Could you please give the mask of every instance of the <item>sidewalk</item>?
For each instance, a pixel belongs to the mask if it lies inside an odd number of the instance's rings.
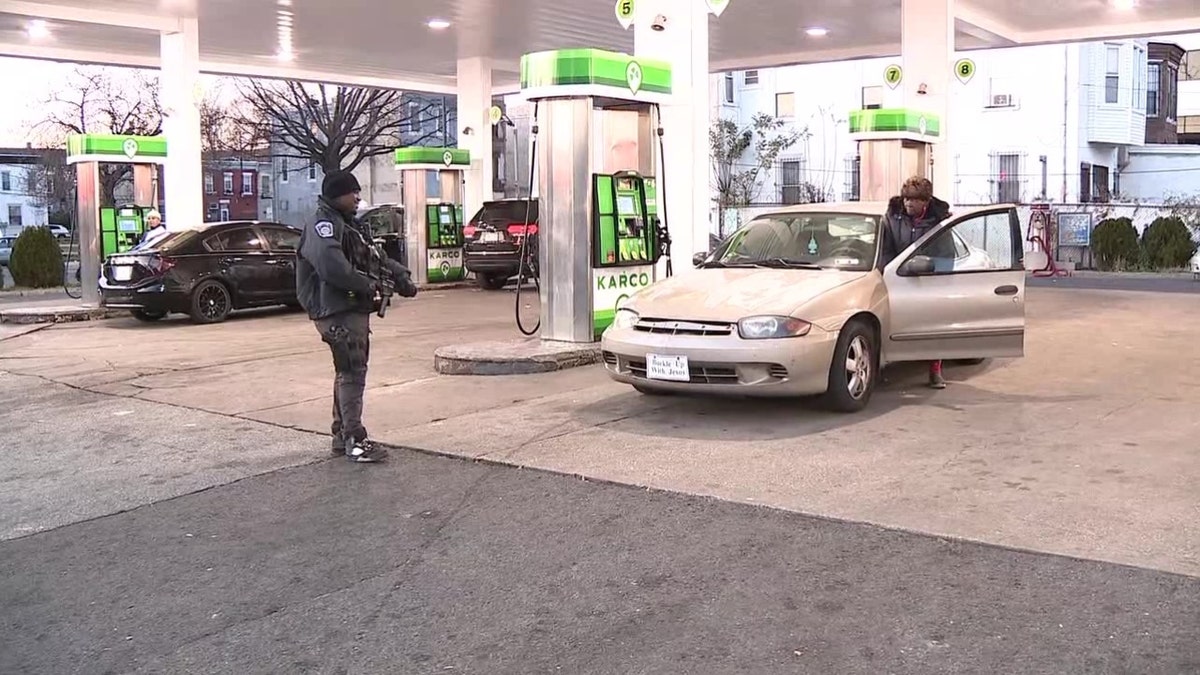
[[[1193,347],[1200,332],[1200,296],[1179,294],[1141,294],[1035,288],[1030,292],[1026,358],[946,371],[952,386],[942,393],[922,388],[920,369],[897,369],[866,412],[852,416],[827,414],[804,402],[643,397],[591,367],[540,375],[497,377],[437,376],[432,367],[434,350],[443,345],[515,338],[512,291],[434,290],[396,305],[384,321],[374,321],[365,424],[376,439],[395,446],[816,514],[1029,549],[1200,575],[1200,522],[1195,519],[1195,443],[1200,423],[1192,412],[1200,402],[1200,354]],[[4,342],[4,369],[106,394],[327,435],[332,374],[327,350],[303,314],[269,311],[249,314],[212,326],[194,326],[182,318],[145,326],[129,317],[57,327]],[[325,449],[318,443],[292,458]]]

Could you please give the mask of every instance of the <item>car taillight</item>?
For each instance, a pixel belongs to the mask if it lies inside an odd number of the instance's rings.
[[[464,226],[463,230],[463,234],[465,238],[469,238],[474,237],[478,229],[472,224]]]
[[[176,260],[166,257],[160,256],[156,256],[151,259],[151,269],[158,274],[164,274],[174,267],[176,264]]]
[[[524,236],[526,232],[526,227],[525,223],[512,223],[507,226],[507,231],[511,236],[518,237]],[[527,230],[529,235],[536,235],[538,227],[536,223],[530,223]]]

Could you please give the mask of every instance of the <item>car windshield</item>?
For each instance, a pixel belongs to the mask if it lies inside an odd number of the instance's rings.
[[[782,267],[832,269],[868,271],[875,265],[880,216],[868,214],[821,212],[770,214],[756,218],[725,240],[701,267]]]

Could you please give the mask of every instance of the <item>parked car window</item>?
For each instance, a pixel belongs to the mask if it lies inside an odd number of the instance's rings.
[[[820,212],[805,212],[764,215],[754,219],[723,242],[715,252],[710,263],[716,265],[753,265],[763,263],[791,263],[801,265],[818,265],[824,268],[867,271],[875,264],[880,216],[871,214]]]
[[[239,228],[219,233],[216,238],[220,245],[220,250],[230,252],[261,251],[266,250],[257,232],[251,228]]]
[[[1008,270],[1020,268],[1020,261],[1016,259],[1016,250],[1010,218],[1008,212],[980,214],[945,230],[935,238],[924,244],[915,254],[928,256],[934,260],[935,274],[949,274],[965,272]]]
[[[271,227],[261,228],[269,247],[273,250],[278,251],[282,250],[291,251],[297,250],[299,246],[300,234],[298,231],[283,228]]]

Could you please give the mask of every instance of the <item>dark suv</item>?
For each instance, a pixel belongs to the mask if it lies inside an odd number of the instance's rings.
[[[502,288],[512,279],[518,276],[520,264],[521,241],[524,236],[527,206],[529,221],[528,233],[530,238],[527,251],[532,263],[532,269],[525,271],[529,275],[536,275],[537,257],[538,201],[525,199],[507,199],[486,202],[464,227],[464,265],[467,271],[473,273],[481,287],[488,290],[497,290]]]

